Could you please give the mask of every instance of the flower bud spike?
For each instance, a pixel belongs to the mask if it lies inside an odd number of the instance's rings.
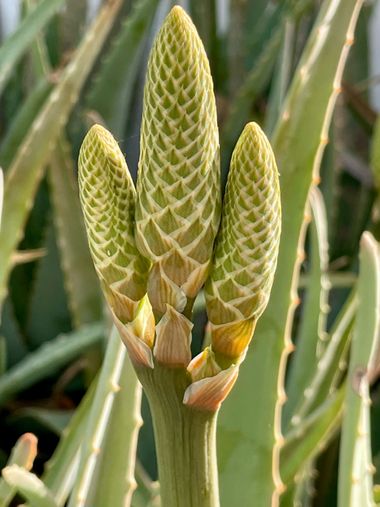
[[[166,311],[166,302],[181,313],[187,304],[186,300],[193,300],[204,283],[208,273],[214,241],[220,221],[220,187],[219,142],[213,85],[206,53],[194,26],[187,14],[178,6],[173,8],[167,17],[156,39],[150,56],[144,94],[144,104],[141,133],[140,154],[137,187],[136,218],[136,242],[141,253],[153,262],[148,291],[154,311],[161,317]]]
[[[212,269],[205,288],[206,303],[212,337],[212,347],[214,352],[231,358],[234,363],[244,353],[252,337],[256,322],[263,312],[268,302],[277,261],[281,223],[280,191],[276,163],[270,144],[260,127],[254,123],[249,123],[244,129],[233,152],[224,201],[221,227],[218,234]]]
[[[134,224],[135,189],[124,157],[116,141],[108,131],[99,125],[94,125],[87,134],[82,144],[79,157],[79,177],[80,195],[90,249],[96,270],[119,331],[123,335],[123,340],[127,342],[127,336],[131,336],[141,341],[144,354],[137,354],[145,357],[144,364],[153,362],[148,357],[153,346],[154,324],[153,313],[149,301],[143,299],[146,294],[149,268],[149,261],[143,258],[135,246]],[[145,323],[144,328],[138,325],[143,313]],[[140,347],[137,343],[129,347],[130,351]],[[138,362],[137,357],[131,357],[133,361]],[[122,330],[128,325],[128,332]]]

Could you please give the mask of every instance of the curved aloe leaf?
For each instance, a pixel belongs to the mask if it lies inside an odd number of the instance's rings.
[[[11,466],[4,468],[2,472],[4,479],[22,495],[29,502],[31,507],[58,507],[51,493],[40,479],[34,474],[16,465],[11,465]]]
[[[129,506],[135,486],[134,469],[138,429],[141,424],[141,419],[139,412],[141,388],[127,355],[126,348],[115,328],[111,334],[90,412],[88,418],[81,448],[79,467],[74,488],[69,501],[69,507],[79,506],[110,505],[122,505]],[[113,479],[109,478],[110,468],[113,468]],[[122,426],[123,433],[121,437],[119,431]],[[119,452],[121,444],[124,452]],[[120,420],[125,423],[120,427]],[[99,478],[98,474],[105,476]]]
[[[102,66],[87,98],[86,105],[89,109],[94,110],[99,114],[109,130],[118,138],[123,135],[133,92],[133,88],[139,68],[140,59],[146,38],[158,4],[160,0],[139,0],[133,4],[133,10],[129,15],[120,29],[119,33]]]
[[[380,319],[380,256],[379,245],[370,233],[365,232],[362,237],[360,247],[360,268],[358,286],[358,308],[351,349],[345,405],[346,409],[342,427],[342,435],[340,445],[338,493],[338,507],[355,507],[359,505],[369,507],[373,505],[373,483],[372,479],[373,469],[371,453],[370,402],[369,390],[372,373],[377,366],[375,360],[379,345]]]
[[[70,334],[60,336],[42,346],[34,352],[30,353],[27,357],[5,373],[0,379],[0,403],[3,403],[20,391],[25,389],[34,383],[56,372],[61,367],[65,365],[84,351],[93,345],[100,342],[104,336],[104,330],[102,324],[92,324]]]
[[[15,65],[26,51],[29,49],[31,43],[38,33],[49,21],[56,12],[60,6],[64,4],[65,0],[42,0],[24,19],[20,24],[17,29],[3,44],[0,49],[0,95]]]
[[[73,59],[64,70],[60,80],[51,93],[44,106],[32,124],[8,172],[5,184],[4,215],[3,225],[0,234],[0,303],[6,292],[6,285],[11,265],[11,257],[22,235],[22,230],[32,203],[33,196],[42,177],[52,149],[58,140],[63,127],[78,98],[79,93],[98,55],[121,5],[121,0],[116,0],[111,3],[107,2],[92,25]]]
[[[328,306],[329,282],[327,274],[329,260],[328,255],[328,237],[326,212],[322,194],[317,188],[313,188],[309,198],[312,217],[310,228],[310,257],[309,282],[307,287],[306,298],[302,313],[302,319],[299,332],[297,336],[296,349],[292,359],[291,367],[288,377],[286,388],[288,400],[284,408],[284,426],[286,426],[296,406],[302,398],[304,392],[313,376],[322,353],[322,348],[328,336],[326,330],[326,322]]]
[[[24,433],[17,441],[13,448],[9,459],[6,466],[17,465],[22,467],[26,470],[30,470],[32,468],[34,460],[37,454],[37,439],[32,433]],[[3,478],[0,478],[0,503],[1,507],[8,507],[16,493],[16,488],[12,485],[8,484]]]
[[[241,369],[239,382],[224,406],[219,422],[219,463],[222,498],[226,505],[238,504],[244,507],[254,504],[259,507],[278,504],[278,498],[283,489],[279,468],[279,454],[283,439],[281,432],[281,412],[285,397],[283,382],[287,354],[291,351],[290,336],[294,310],[297,304],[296,290],[299,265],[301,258],[298,249],[300,236],[304,229],[304,212],[310,186],[318,181],[318,172],[335,101],[340,90],[339,86],[346,58],[353,39],[353,32],[362,2],[353,0],[325,0],[289,92],[282,117],[274,135],[273,147],[281,175],[282,206],[283,222],[278,265],[270,302],[257,327],[253,344]],[[266,389],[256,388],[264,384]],[[244,417],[236,416],[244,413]]]

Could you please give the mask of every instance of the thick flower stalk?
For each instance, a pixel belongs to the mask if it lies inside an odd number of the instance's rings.
[[[219,507],[215,438],[217,410],[232,388],[256,323],[268,301],[276,265],[280,230],[280,204],[277,168],[270,145],[261,129],[255,124],[247,125],[234,150],[222,213],[221,203],[218,130],[212,80],[207,57],[194,25],[182,9],[175,6],[167,17],[156,39],[150,56],[145,87],[137,187],[135,191],[124,157],[112,135],[100,126],[93,126],[82,144],[79,161],[79,176],[82,206],[93,260],[115,322],[132,359],[138,376],[148,397],[154,425],[162,503],[166,507]],[[211,344],[193,359],[191,354],[192,310],[193,302],[205,282]]]
[[[275,158],[268,140],[259,126],[250,122],[245,128],[238,141],[233,153],[223,206],[223,217],[217,240],[213,267],[205,288],[207,311],[210,322],[213,350],[217,353],[237,361],[243,356],[252,337],[256,323],[268,303],[277,261],[281,223],[281,207],[278,174]]]

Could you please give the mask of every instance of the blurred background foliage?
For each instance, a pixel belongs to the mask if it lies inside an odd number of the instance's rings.
[[[39,475],[53,452],[61,434],[101,365],[107,333],[107,314],[88,252],[78,199],[76,164],[79,147],[87,129],[94,121],[104,124],[119,141],[134,178],[137,166],[143,85],[148,53],[153,37],[173,2],[162,0],[124,0],[120,6],[117,1],[57,0],[2,1],[1,5],[0,90],[0,165],[11,182],[5,189],[2,242],[0,246],[0,302],[2,306],[0,336],[0,469],[4,466],[17,439],[26,431],[37,435],[39,451],[33,469]],[[380,240],[380,99],[380,70],[374,62],[380,58],[380,2],[367,2],[363,6],[330,130],[330,139],[322,162],[320,187],[326,206],[329,253],[321,264],[331,286],[323,304],[327,330],[340,312],[357,278],[359,238],[367,228]],[[318,0],[189,0],[181,3],[190,13],[204,43],[214,79],[221,136],[222,170],[225,177],[233,145],[247,120],[256,120],[270,137],[281,114],[282,103],[322,2]],[[309,505],[336,505],[337,434],[315,463]],[[145,423],[140,432],[138,455],[142,481],[146,472],[155,480],[156,472],[152,432],[148,409],[143,399],[142,414]],[[293,332],[294,340],[302,331],[306,289],[319,261],[307,254],[314,240],[312,229],[306,238],[306,256],[301,266],[300,293],[302,304],[298,307]],[[375,374],[372,387],[372,450],[377,471],[376,482],[380,482],[380,385]],[[205,318],[201,302],[196,317],[195,347],[199,347]],[[102,3],[110,8],[99,14]]]

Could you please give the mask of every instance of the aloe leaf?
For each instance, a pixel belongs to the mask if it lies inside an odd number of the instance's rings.
[[[57,234],[57,240],[60,251],[60,257],[68,303],[75,327],[101,319],[102,301],[98,282],[90,255],[79,201],[79,190],[76,182],[74,164],[71,154],[71,148],[66,137],[62,135],[51,155],[48,174],[53,206],[53,216]],[[51,70],[47,55],[47,47],[43,40],[37,40],[33,46],[33,54],[34,72],[40,79],[48,76]]]
[[[275,73],[269,99],[268,108],[266,114],[265,131],[270,138],[280,116],[290,80],[293,66],[293,54],[295,34],[295,21],[289,18],[285,23],[283,35],[281,52],[279,54]]]
[[[37,453],[37,439],[32,433],[24,433],[17,441],[13,448],[6,466],[17,465],[27,470],[31,469]],[[9,484],[2,478],[0,478],[0,507],[8,507],[13,498],[16,493],[15,487]]]
[[[0,169],[0,229],[1,227],[1,223],[3,206],[4,190],[4,183],[3,172],[1,168]]]
[[[91,322],[100,318],[102,310],[102,301],[98,282],[89,251],[80,206],[77,184],[74,178],[74,165],[70,153],[69,144],[62,138],[51,156],[48,174],[54,211],[54,219],[57,231],[57,239],[59,247],[67,295],[72,317],[76,326]]]
[[[126,348],[114,327],[111,334],[103,364],[99,376],[98,385],[91,408],[81,448],[80,462],[74,489],[69,500],[69,507],[79,506],[108,505],[130,505],[132,494],[135,487],[134,468],[138,429],[141,422],[139,415],[139,408],[141,389],[127,355]],[[109,472],[111,466],[117,483],[112,482],[113,486],[110,489],[111,479]],[[126,426],[118,424],[117,417],[121,416]],[[108,443],[113,450],[112,459],[109,458]],[[124,444],[123,453],[119,453],[121,440]],[[103,503],[97,503],[101,495]],[[117,463],[118,470],[112,466]],[[102,487],[97,489],[101,482]]]
[[[222,498],[226,505],[238,504],[243,507],[252,505],[253,500],[258,507],[276,504],[283,488],[279,472],[279,452],[283,441],[281,433],[281,410],[285,400],[283,380],[287,356],[291,349],[290,337],[293,315],[297,302],[296,291],[300,258],[298,248],[300,237],[305,228],[304,210],[310,186],[318,181],[318,171],[336,98],[340,90],[339,86],[345,62],[353,37],[353,32],[362,2],[353,0],[325,0],[290,89],[284,108],[284,112],[274,135],[273,145],[281,175],[283,221],[279,260],[270,302],[256,329],[254,341],[242,366],[236,387],[225,404],[219,420],[219,463]]]
[[[6,39],[0,49],[0,94],[13,70],[15,65],[26,51],[28,50],[31,43],[38,33],[49,21],[59,8],[60,6],[64,4],[65,0],[43,0],[22,20],[17,29],[10,37]]]
[[[94,397],[97,383],[97,379],[94,379],[67,427],[64,431],[57,447],[47,465],[46,470],[43,476],[43,481],[52,493],[58,506],[63,507],[74,484],[79,464],[80,454],[80,449]]]
[[[133,492],[136,486],[134,475],[137,443],[138,432],[142,422],[140,413],[141,397],[141,388],[129,358],[126,353],[120,376],[120,392],[116,395],[113,408],[107,426],[107,432],[104,440],[102,453],[99,457],[97,479],[91,487],[92,502],[91,507],[102,507],[106,505],[122,505],[126,507],[130,504]]]
[[[44,228],[44,238],[43,247],[46,253],[40,260],[35,267],[28,294],[28,312],[26,316],[24,327],[27,336],[28,344],[31,348],[35,349],[47,341],[53,339],[59,334],[70,332],[72,328],[70,314],[64,286],[62,270],[59,267],[59,254],[56,239],[56,233],[50,218]],[[54,293],[54,298],[50,296]]]
[[[108,128],[117,138],[123,135],[130,105],[132,99],[133,89],[139,68],[140,59],[146,38],[154,16],[159,0],[140,0],[134,3],[134,9],[129,15],[120,30],[116,40],[105,60],[92,87],[86,104],[89,109],[94,110],[101,116]]]
[[[30,126],[36,117],[53,86],[52,82],[46,79],[42,79],[35,87],[20,107],[9,129],[1,142],[0,151],[0,161],[3,167],[7,168],[11,163]]]
[[[343,386],[303,421],[303,424],[289,432],[285,437],[285,444],[281,451],[281,464],[280,469],[282,479],[286,485],[290,484],[296,475],[301,472],[308,462],[315,457],[321,452],[328,441],[338,428],[342,417],[345,394],[345,386]]]
[[[143,467],[139,461],[136,461],[135,472],[137,487],[133,495],[132,500],[132,507],[160,507],[159,483],[156,481],[152,481]]]
[[[358,286],[358,308],[351,348],[346,397],[345,402],[346,410],[343,422],[339,462],[338,507],[373,506],[372,479],[373,469],[371,454],[370,404],[369,388],[371,374],[377,366],[375,361],[379,343],[380,319],[380,258],[379,245],[370,233],[365,232],[362,237],[360,245],[360,268]]]
[[[337,317],[331,332],[331,336],[326,350],[318,362],[318,364],[308,385],[302,392],[302,396],[291,414],[290,425],[295,426],[299,425],[305,416],[316,409],[334,391],[345,366],[345,361],[350,343],[351,336],[357,307],[356,293],[353,292]]]
[[[249,71],[236,93],[231,105],[227,119],[223,127],[221,138],[223,160],[222,161],[222,168],[224,168],[227,162],[240,132],[246,122],[251,119],[249,114],[250,108],[258,96],[268,84],[276,64],[277,56],[280,50],[286,23],[289,18],[297,19],[309,3],[309,0],[297,0],[294,2],[283,2],[277,7],[270,6],[267,10],[270,15],[264,18],[261,26],[266,27],[259,30],[256,44],[257,48],[254,47],[250,49],[250,53],[256,54],[252,68]]]
[[[6,290],[6,284],[11,266],[11,257],[22,234],[23,227],[33,200],[33,196],[42,177],[52,149],[59,138],[64,124],[76,102],[80,91],[106,38],[121,5],[121,0],[107,2],[90,28],[79,47],[75,56],[65,69],[58,83],[49,96],[44,106],[31,126],[8,171],[5,184],[4,217],[0,238],[0,302],[4,297]]]
[[[18,493],[22,495],[25,499],[29,501],[31,507],[58,507],[51,493],[44,484],[35,474],[31,473],[17,465],[12,465],[3,469],[2,474],[7,483],[16,489]]]
[[[284,408],[284,426],[286,426],[295,408],[302,398],[307,387],[317,368],[318,362],[322,355],[322,350],[328,337],[326,330],[326,323],[328,307],[328,299],[330,283],[327,274],[329,261],[328,254],[328,236],[326,212],[321,192],[315,186],[310,193],[309,199],[312,218],[310,229],[310,258],[309,279],[300,328],[297,336],[296,349],[293,355],[286,388],[288,400]]]
[[[4,403],[14,395],[32,385],[36,382],[54,373],[84,351],[93,345],[100,342],[103,338],[104,334],[103,326],[100,324],[93,324],[83,327],[79,330],[66,335],[61,335],[42,346],[34,352],[30,353],[27,357],[5,373],[0,379],[0,403]]]

